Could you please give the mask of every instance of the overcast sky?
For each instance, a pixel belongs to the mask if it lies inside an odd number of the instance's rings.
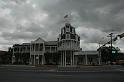
[[[81,38],[81,46],[82,50],[96,50],[98,47],[98,43],[104,43],[110,39],[111,38],[107,37],[109,33],[113,32],[116,34],[114,35],[120,34],[124,32],[124,0],[0,0],[0,50],[6,50],[13,45],[13,44],[18,43],[20,44],[25,42],[29,42],[36,39],[40,37],[47,41],[50,40],[57,40],[58,34],[60,33],[60,29],[64,26],[64,17],[67,13],[71,15],[71,23],[76,29],[77,34],[79,34]],[[114,45],[122,49],[123,51],[124,47],[124,39],[122,39],[115,42],[114,41]]]

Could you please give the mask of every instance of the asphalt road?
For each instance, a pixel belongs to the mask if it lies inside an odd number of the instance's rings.
[[[92,67],[76,68],[61,68],[57,69],[49,68],[50,69],[42,68],[30,67],[20,66],[22,67],[18,66],[0,66],[0,82],[124,82],[124,67],[118,66],[96,67]]]

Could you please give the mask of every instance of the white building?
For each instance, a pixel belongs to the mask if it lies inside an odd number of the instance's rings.
[[[96,51],[82,51],[80,47],[80,38],[76,33],[75,28],[69,23],[65,23],[65,26],[61,28],[61,33],[59,35],[57,39],[57,41],[46,41],[41,38],[36,39],[35,41],[31,41],[31,43],[26,43],[28,44],[27,46],[29,47],[23,46],[25,44],[19,45],[15,45],[12,47],[13,51],[12,57],[14,57],[12,61],[18,61],[20,59],[20,61],[23,61],[23,57],[20,56],[18,56],[22,53],[27,53],[29,55],[30,53],[30,58],[29,56],[26,62],[28,62],[33,65],[37,65],[50,64],[54,64],[64,66],[70,65],[71,66],[82,64],[83,65],[96,64],[100,64],[98,52]],[[21,52],[25,49],[26,49],[29,48],[28,51],[30,52]],[[20,58],[18,57],[22,57]],[[27,48],[24,48],[25,47]]]

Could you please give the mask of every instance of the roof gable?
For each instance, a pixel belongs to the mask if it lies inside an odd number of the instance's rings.
[[[45,41],[41,38],[40,37],[34,41],[31,42],[33,43],[44,43]]]

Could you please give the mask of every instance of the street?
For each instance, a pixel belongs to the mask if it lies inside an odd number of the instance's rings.
[[[55,69],[55,68],[50,69],[34,67],[16,66],[0,66],[0,82],[78,82],[76,81],[81,82],[92,82],[90,81],[95,82],[124,82],[124,67],[120,66],[109,66],[103,67],[105,66],[101,67],[92,67],[76,68],[78,69],[77,71],[75,67],[73,71],[72,69],[74,68],[67,68],[67,71],[66,68],[61,68]]]

